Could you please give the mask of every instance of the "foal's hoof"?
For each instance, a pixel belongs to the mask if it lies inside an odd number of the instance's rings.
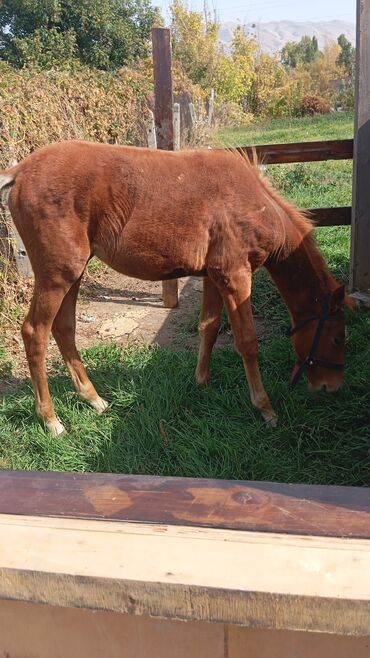
[[[92,400],[89,400],[89,404],[100,414],[102,414],[108,407],[108,402],[106,401],[102,398],[98,396],[98,397]]]
[[[273,428],[277,427],[278,422],[278,418],[276,414],[274,412],[270,412],[268,413],[262,414],[265,421],[268,426]]]
[[[53,419],[45,422],[45,425],[48,432],[54,437],[58,437],[64,434],[66,431],[63,425],[57,417]]]
[[[211,379],[209,373],[206,373],[204,374],[196,372],[195,377],[195,378],[197,385],[202,386],[206,386],[210,384]]]

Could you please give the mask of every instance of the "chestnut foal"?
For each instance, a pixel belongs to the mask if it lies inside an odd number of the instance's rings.
[[[252,402],[269,424],[276,425],[276,417],[262,383],[257,357],[257,338],[251,310],[252,273],[261,266],[266,266],[285,300],[292,319],[292,343],[299,359],[292,376],[295,381],[305,370],[311,389],[325,388],[332,392],[342,384],[344,351],[344,288],[335,282],[314,242],[310,222],[272,189],[248,160],[237,152],[204,150],[169,152],[68,140],[36,151],[17,165],[0,174],[0,188],[9,187],[9,208],[32,263],[35,279],[34,295],[22,332],[36,400],[36,410],[50,432],[57,437],[65,429],[56,416],[49,391],[45,363],[48,336],[52,331],[79,395],[101,413],[108,405],[98,394],[87,375],[75,345],[75,307],[81,279],[89,259],[94,255],[118,271],[130,276],[150,280],[163,280],[188,275],[204,276],[203,305],[200,326],[201,338],[196,378],[199,385],[208,382],[211,352],[219,329],[222,306],[226,306],[233,330],[236,347],[243,359]]]

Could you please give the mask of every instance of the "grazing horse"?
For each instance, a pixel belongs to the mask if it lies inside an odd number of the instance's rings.
[[[45,363],[48,338],[51,330],[69,370],[78,394],[100,413],[108,406],[98,394],[86,373],[75,345],[75,309],[80,282],[89,259],[94,255],[122,274],[146,280],[164,280],[189,275],[204,276],[203,303],[200,324],[200,346],[196,377],[198,384],[208,383],[211,352],[219,330],[221,311],[225,304],[231,323],[236,347],[243,359],[252,402],[269,424],[276,425],[276,417],[262,383],[257,357],[258,348],[251,307],[252,273],[261,266],[266,267],[285,301],[292,320],[291,338],[298,360],[292,375],[293,384],[305,370],[311,389],[337,390],[342,383],[345,334],[343,305],[346,301],[344,289],[332,277],[313,239],[311,222],[273,190],[247,158],[236,151],[220,150],[196,150],[169,152],[68,140],[39,149],[12,168],[0,173],[0,188],[9,187],[9,209],[29,255],[35,278],[34,296],[22,332],[36,400],[36,412],[54,436],[61,434],[64,429],[54,410],[49,391]]]

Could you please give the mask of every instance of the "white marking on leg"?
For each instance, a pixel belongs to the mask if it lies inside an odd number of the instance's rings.
[[[100,414],[104,412],[108,407],[108,402],[99,396],[96,398],[88,400],[89,404]]]
[[[60,436],[66,432],[66,431],[63,425],[57,417],[56,418],[46,421],[45,422],[45,426],[47,430],[52,436],[56,437]]]

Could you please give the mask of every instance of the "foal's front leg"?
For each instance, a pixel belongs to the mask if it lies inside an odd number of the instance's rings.
[[[251,307],[251,269],[243,266],[230,272],[223,272],[219,269],[208,269],[209,277],[214,281],[222,296],[229,316],[233,331],[236,348],[242,357],[249,387],[252,404],[260,411],[265,421],[273,426],[277,425],[277,419],[263,385],[258,363],[258,344]]]

